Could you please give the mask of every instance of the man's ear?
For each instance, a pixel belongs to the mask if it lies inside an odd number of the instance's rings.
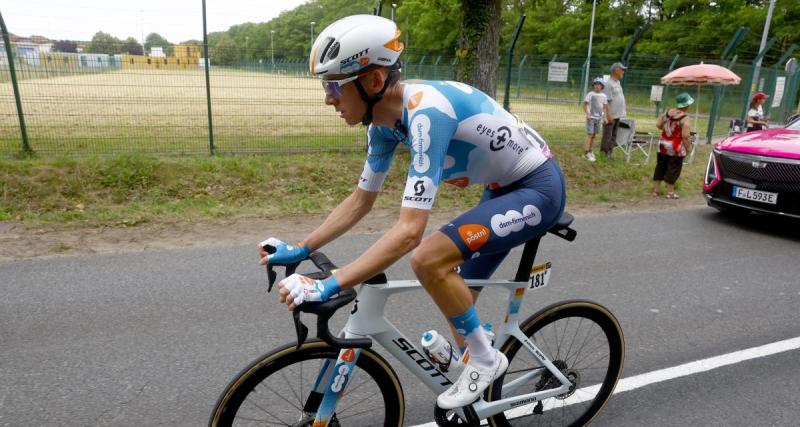
[[[369,77],[370,81],[370,85],[374,90],[379,91],[382,89],[386,79],[387,79],[387,75],[380,69],[373,69]]]

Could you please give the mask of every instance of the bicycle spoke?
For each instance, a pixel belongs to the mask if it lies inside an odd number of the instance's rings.
[[[269,385],[265,384],[263,384],[263,386],[271,391],[272,391],[272,393],[276,395],[282,400],[289,404],[294,408],[298,410],[302,410],[302,406],[297,406],[292,402],[285,397],[280,393],[272,389]],[[254,394],[255,392],[257,390],[254,390]]]
[[[303,403],[301,398],[296,392],[293,387],[289,386],[290,390],[297,400],[300,406],[298,407],[302,407]],[[285,370],[281,370],[280,373],[282,377],[283,377],[286,384],[290,384],[289,380],[286,376]],[[303,363],[304,362],[300,362],[301,367]]]
[[[281,423],[276,425],[289,425],[279,417],[273,414],[269,411],[262,407],[256,403],[251,401],[247,401],[250,405],[254,406],[258,409],[264,413],[277,420]],[[241,418],[246,419],[245,417],[238,417],[236,418]],[[251,420],[254,421],[260,421],[258,420]],[[255,394],[255,389],[254,392]]]

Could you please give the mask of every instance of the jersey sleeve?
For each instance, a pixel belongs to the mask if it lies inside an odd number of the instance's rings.
[[[406,184],[403,196],[402,206],[407,207],[428,210],[432,209],[436,193],[443,176],[446,155],[448,146],[457,128],[458,122],[449,105],[439,106],[432,102],[425,105],[423,99],[423,104],[416,108],[410,118],[408,130],[410,141],[410,148],[411,160]]]
[[[371,125],[370,126],[367,133],[368,139],[368,155],[359,179],[358,187],[363,190],[370,192],[378,192],[381,188],[385,180],[388,171],[393,159],[395,150],[399,141],[398,141],[390,135],[386,135],[385,131],[381,128]]]

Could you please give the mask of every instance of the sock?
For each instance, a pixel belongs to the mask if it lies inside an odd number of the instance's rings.
[[[469,361],[484,366],[491,366],[495,361],[495,351],[491,346],[483,328],[474,306],[472,304],[467,311],[457,316],[449,317],[456,329],[466,339],[470,354]]]

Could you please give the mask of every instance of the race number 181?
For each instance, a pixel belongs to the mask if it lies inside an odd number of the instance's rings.
[[[550,261],[542,264],[534,265],[532,268],[530,278],[530,289],[536,289],[546,287],[550,277],[551,265]]]

